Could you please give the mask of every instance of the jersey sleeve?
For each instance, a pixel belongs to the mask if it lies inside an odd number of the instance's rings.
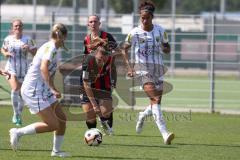
[[[111,50],[115,49],[117,47],[117,43],[113,36],[109,33],[107,34],[108,42],[110,49]]]
[[[87,55],[84,61],[83,60],[82,69],[82,79],[83,81],[92,82],[91,68],[90,63],[90,62],[92,58],[89,54],[88,57]]]
[[[56,55],[57,57],[57,52],[55,48],[56,47],[54,47],[50,45],[46,46],[46,48],[42,51],[44,52],[43,55],[42,59],[47,60],[49,60],[51,62],[55,57]]]
[[[34,40],[29,37],[28,40],[27,44],[29,45],[30,49],[32,49],[37,48],[36,43]]]
[[[6,50],[8,49],[9,41],[10,40],[6,37],[3,41],[2,48]]]
[[[159,33],[160,31],[161,37],[161,42],[164,44],[169,43],[168,35],[166,31],[164,31],[166,30],[160,27],[159,31],[160,29]]]
[[[84,39],[83,44],[84,44],[83,48],[84,52],[83,50],[84,54],[89,54],[87,46],[88,45],[87,42],[87,35]]]
[[[134,34],[135,35],[133,31],[132,31],[129,33],[128,34],[125,40],[125,42],[126,42],[130,45],[132,46],[135,42],[135,39],[134,36],[135,38]]]

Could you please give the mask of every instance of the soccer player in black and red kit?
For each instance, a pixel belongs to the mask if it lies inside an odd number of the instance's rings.
[[[112,88],[115,88],[117,79],[116,67],[114,64],[114,57],[110,54],[117,46],[116,41],[111,34],[104,31],[100,30],[100,19],[97,15],[93,15],[88,17],[88,26],[91,33],[87,35],[84,39],[84,54],[87,55],[84,61],[83,66],[83,75],[82,79],[85,92],[80,96],[82,104],[83,109],[86,114],[86,123],[89,129],[92,128],[96,128],[97,123],[96,118],[96,114],[100,116],[101,121],[100,121],[106,134],[113,134],[112,126],[113,122],[113,112],[111,92],[112,92]],[[91,81],[90,82],[89,86],[85,86],[87,81]],[[91,89],[90,98],[90,99],[88,93]],[[91,74],[90,72],[94,70]],[[92,77],[87,77],[91,75]]]

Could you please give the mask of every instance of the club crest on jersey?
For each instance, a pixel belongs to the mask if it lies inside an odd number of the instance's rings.
[[[141,43],[145,43],[146,40],[143,38],[139,38],[139,42]]]

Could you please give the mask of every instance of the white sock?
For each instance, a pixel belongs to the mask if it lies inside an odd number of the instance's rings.
[[[53,141],[53,149],[51,149],[55,152],[59,152],[60,150],[60,148],[63,142],[64,138],[64,136],[62,135],[58,135],[54,134]]]
[[[152,106],[152,111],[154,120],[158,127],[163,137],[165,137],[167,135],[168,131],[166,127],[166,125],[162,112],[160,108],[160,105],[159,104],[155,104],[153,105]]]
[[[35,125],[36,124],[30,124],[30,125],[20,128],[17,129],[17,133],[19,136],[26,135],[36,134]]]
[[[18,115],[17,116],[19,115],[18,104],[19,91],[13,91],[12,89],[11,94],[11,100],[13,109],[14,115]]]
[[[18,112],[20,116],[22,112],[23,111],[24,103],[24,102],[21,96],[19,94],[18,101]]]
[[[144,119],[145,117],[151,115],[152,115],[151,105],[147,106],[145,110],[143,112],[139,112],[139,121],[145,120]]]

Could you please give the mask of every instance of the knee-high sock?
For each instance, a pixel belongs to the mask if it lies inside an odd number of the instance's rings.
[[[19,91],[16,91],[12,90],[11,93],[11,100],[13,109],[14,115],[18,115],[17,116],[19,115],[18,105],[19,95]]]
[[[56,135],[54,132],[53,143],[53,149],[51,149],[55,152],[57,152],[62,151],[60,149],[64,139],[64,136],[62,135]]]
[[[147,106],[145,110],[143,112],[139,112],[139,116],[138,119],[139,121],[143,121],[146,116],[148,116],[152,115],[152,109],[150,104],[149,106]]]
[[[113,124],[113,112],[111,112],[110,117],[109,117],[107,122],[110,128],[112,128]]]
[[[159,104],[156,104],[152,105],[152,111],[155,123],[156,123],[163,137],[165,137],[168,132],[167,127],[166,129],[166,124]]]
[[[86,126],[87,124],[88,129],[95,128],[96,128],[97,124],[97,122],[96,121],[92,122],[86,121]]]
[[[24,102],[21,96],[19,94],[19,98],[18,96],[19,99],[18,104],[18,111],[19,115],[21,115],[23,110],[24,104]]]
[[[35,125],[36,124],[30,124],[30,125],[20,128],[17,129],[17,134],[20,136],[25,135],[36,134]]]

